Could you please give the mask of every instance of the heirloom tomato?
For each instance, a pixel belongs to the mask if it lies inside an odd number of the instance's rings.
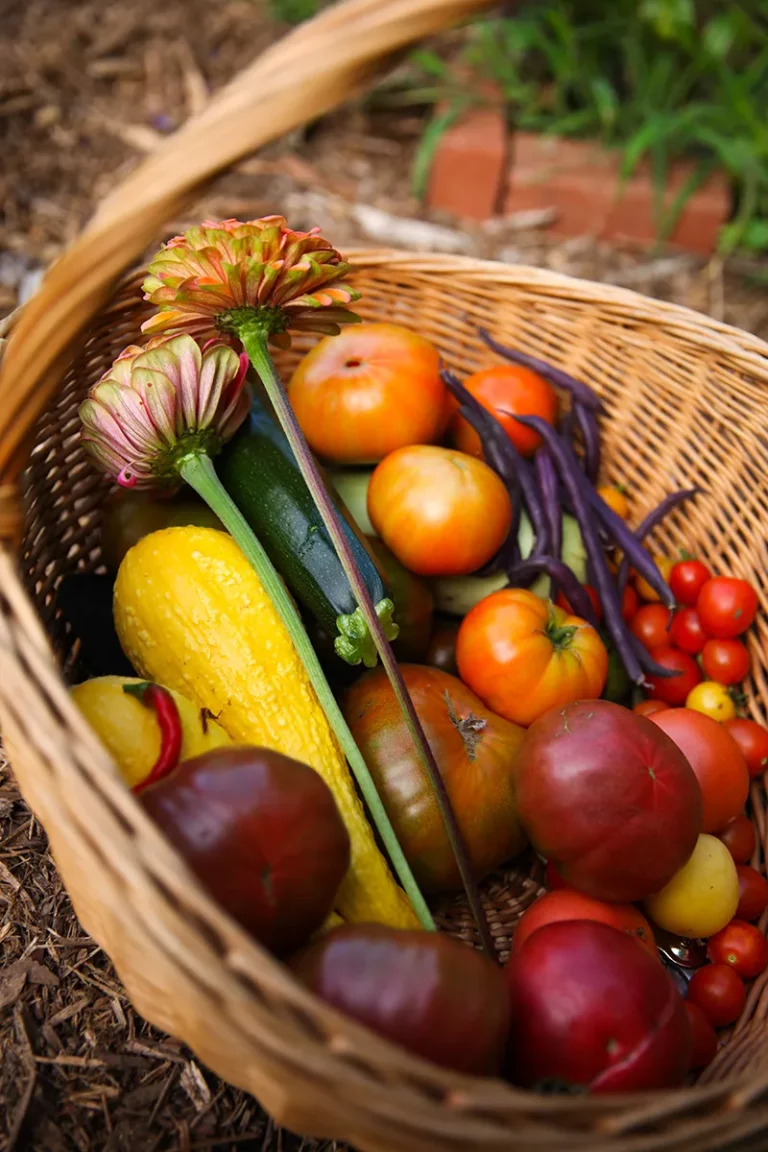
[[[509,364],[501,364],[482,370],[463,381],[466,388],[499,422],[518,451],[525,456],[531,456],[541,443],[540,434],[516,421],[516,415],[540,417],[552,426],[556,422],[558,410],[557,396],[552,385],[541,376],[527,367]],[[469,423],[457,412],[452,419],[451,432],[453,442],[461,451],[482,458],[482,449],[478,435]]]
[[[515,929],[512,944],[512,952],[518,952],[534,932],[545,924],[568,920],[593,920],[608,924],[635,939],[658,961],[659,957],[651,927],[640,911],[633,904],[611,903],[598,900],[572,889],[561,887],[542,896],[526,910]]]

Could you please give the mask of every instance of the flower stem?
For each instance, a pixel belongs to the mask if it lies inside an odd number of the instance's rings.
[[[394,869],[413,906],[418,919],[425,929],[436,930],[433,917],[420,891],[379,796],[371,774],[337,703],[295,606],[281,579],[256,536],[217,477],[212,460],[205,453],[187,456],[180,464],[180,475],[202,498],[225,526],[257,574],[289,633],[328,721],[336,735],[353,772]]]
[[[257,320],[247,319],[238,327],[238,334],[253,366],[259,375],[322,518],[372,637],[405,719],[417,752],[428,775],[454,855],[471,910],[484,948],[489,957],[495,958],[494,945],[466,848],[444,783],[390,645],[382,628],[363,578],[358,569],[335,508],[291,407],[286,391],[275,368],[267,346],[266,334]]]

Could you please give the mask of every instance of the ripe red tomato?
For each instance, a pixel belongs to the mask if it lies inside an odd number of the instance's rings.
[[[650,924],[633,904],[611,903],[595,899],[573,889],[564,887],[545,894],[526,910],[514,931],[512,943],[512,952],[519,951],[534,932],[545,924],[569,920],[593,920],[608,924],[634,939],[652,955],[654,959],[660,962],[658,953]]]
[[[677,674],[671,677],[648,676],[649,690],[652,698],[661,700],[673,706],[683,705],[691,691],[702,679],[698,664],[691,656],[672,647],[653,649],[651,654],[656,663],[667,669],[674,670]]]
[[[512,1080],[526,1087],[551,1078],[588,1086],[590,1093],[630,1091],[679,1086],[690,1067],[691,1034],[682,999],[662,966],[625,934],[606,924],[582,920],[546,924],[532,935],[521,950],[514,952],[504,972],[510,996],[511,1019],[508,1052]]]
[[[466,616],[459,629],[456,650],[457,662],[461,678],[494,712],[515,723],[527,726],[549,709],[559,708],[574,700],[599,698],[605,685],[608,668],[608,654],[597,631],[580,618],[566,615],[561,609],[525,590],[508,588],[494,593],[481,600]]]
[[[535,849],[545,858],[554,860],[566,883],[599,900],[634,902],[662,889],[692,855],[701,827],[701,792],[692,769],[679,749],[656,725],[618,705],[599,700],[572,704],[549,711],[531,726],[522,743],[516,764],[518,815]]]
[[[706,642],[706,637],[695,609],[688,607],[678,611],[673,618],[669,633],[672,644],[681,650],[692,655],[696,655],[704,649]]]
[[[584,585],[584,589],[592,605],[598,623],[603,618],[602,606],[598,594],[592,586],[588,585]],[[569,615],[574,615],[574,611],[566,598],[562,592],[558,592],[555,603]]]
[[[634,616],[638,609],[639,602],[639,598],[634,587],[628,584],[625,588],[622,595],[622,616],[625,622],[629,622]]]
[[[298,421],[310,445],[320,456],[341,464],[379,461],[396,449],[407,445],[430,443],[442,436],[447,414],[447,390],[440,376],[440,355],[434,346],[421,336],[398,325],[386,323],[367,323],[345,327],[339,335],[322,339],[300,362],[289,384],[289,397]]]
[[[753,823],[746,815],[742,814],[731,820],[719,835],[719,839],[725,844],[736,864],[743,864],[750,860],[756,846],[756,831]]]
[[[669,586],[678,604],[685,606],[695,606],[700,590],[707,581],[711,579],[711,572],[704,563],[696,559],[680,561],[672,567],[669,577]]]
[[[541,375],[525,367],[509,364],[501,364],[480,371],[464,381],[464,386],[501,424],[511,441],[522,455],[531,457],[541,443],[539,434],[515,420],[516,415],[540,417],[554,426],[558,412],[558,400],[554,389]],[[462,416],[456,413],[451,423],[452,441],[458,449],[471,455],[482,458],[482,450],[477,433]]]
[[[670,612],[660,603],[644,605],[637,609],[630,621],[630,631],[649,651],[669,644],[670,638],[669,630]]]
[[[715,1029],[728,1026],[738,1019],[746,1003],[746,990],[743,982],[737,974],[729,965],[719,964],[706,965],[694,972],[688,986],[688,1000],[699,1007]]]
[[[401,665],[402,676],[437,762],[476,875],[481,877],[522,850],[527,840],[517,820],[514,779],[515,758],[524,736],[523,730],[489,711],[459,679],[437,669],[415,665]],[[398,839],[419,883],[431,891],[453,890],[462,887],[457,865],[431,786],[387,676],[381,666],[358,679],[347,692],[343,704],[344,715],[371,772]]]
[[[492,1075],[499,1071],[509,1026],[509,1006],[503,974],[487,957],[441,933],[396,930],[377,924],[354,924],[337,928],[318,939],[291,962],[297,977],[319,997],[386,1038],[433,1063],[469,1074]]]
[[[736,685],[747,677],[750,667],[750,657],[747,649],[741,641],[734,639],[711,639],[706,641],[701,650],[702,668],[707,678],[725,685]]]
[[[485,463],[451,449],[421,445],[398,449],[380,463],[371,476],[367,497],[368,513],[376,532],[405,567],[422,576],[461,575],[475,571],[491,558],[506,538],[512,519],[511,501],[504,484]]]
[[[652,715],[649,719],[669,736],[683,753],[698,779],[703,799],[703,832],[717,834],[724,830],[728,823],[743,812],[749,789],[749,778],[741,751],[725,729],[710,717],[687,708],[674,708]]]
[[[709,939],[707,946],[707,955],[712,964],[724,964],[729,966],[744,980],[753,979],[762,973],[768,965],[768,941],[756,926],[735,918],[721,931]]]
[[[736,912],[736,917],[743,920],[752,921],[759,919],[768,905],[768,881],[755,869],[746,865],[737,865],[737,870],[739,886],[739,901]]]
[[[546,886],[549,891],[567,890],[571,890],[570,887],[560,874],[554,862],[550,860],[546,864],[544,877]]]
[[[689,1000],[684,1000],[684,1007],[688,1018],[692,1036],[692,1052],[690,1066],[692,1070],[701,1069],[708,1066],[714,1058],[717,1052],[718,1044],[717,1034],[702,1010],[695,1004]]]
[[[661,700],[642,700],[632,708],[634,713],[643,716],[648,717],[658,712],[666,710],[669,706]]]
[[[697,599],[696,607],[704,630],[709,636],[719,638],[733,638],[740,635],[750,627],[756,615],[758,603],[755,590],[744,580],[728,577],[715,577],[702,586]]]
[[[768,770],[768,729],[752,720],[740,718],[734,718],[727,721],[723,725],[740,747],[745,758],[750,775],[754,778],[761,776],[764,771]]]

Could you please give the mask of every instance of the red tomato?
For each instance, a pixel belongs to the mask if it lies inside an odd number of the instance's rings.
[[[634,706],[633,710],[636,714],[648,717],[658,712],[666,710],[669,706],[662,701],[658,700],[643,700]]]
[[[671,705],[683,705],[691,691],[702,679],[700,670],[695,660],[688,654],[671,647],[664,647],[652,650],[651,654],[653,659],[664,668],[675,670],[677,674],[671,677],[647,676],[652,698],[661,700]]]
[[[684,606],[695,606],[700,590],[707,581],[711,579],[711,572],[700,560],[681,560],[673,566],[669,575],[669,585],[677,603]]]
[[[604,689],[608,668],[607,651],[597,631],[580,618],[566,615],[561,609],[525,590],[508,588],[485,597],[466,616],[459,629],[456,650],[457,662],[461,678],[495,713],[526,727],[549,709],[560,708],[575,700],[598,699]]]
[[[752,777],[759,777],[764,771],[768,770],[768,729],[752,720],[740,718],[734,718],[727,721],[723,725],[740,747],[745,758],[749,772]]]
[[[727,686],[738,684],[747,677],[750,667],[750,656],[744,644],[737,639],[711,639],[706,641],[701,651],[701,664],[707,678]]]
[[[531,456],[541,444],[541,438],[537,433],[521,424],[515,419],[516,415],[541,417],[551,425],[555,424],[558,412],[557,396],[552,386],[537,373],[525,367],[503,363],[483,370],[464,380],[464,387],[489,411],[495,416],[519,452],[525,456]],[[451,421],[451,433],[454,445],[464,452],[482,458],[482,450],[477,433],[458,412]]]
[[[659,603],[644,605],[637,609],[630,621],[630,631],[649,650],[663,647],[669,644],[670,638],[669,630],[670,614],[669,610]]]
[[[713,964],[724,964],[729,966],[744,980],[753,979],[762,973],[768,965],[768,941],[756,926],[734,918],[722,931],[709,939],[707,946],[707,956]]]
[[[695,971],[688,985],[688,1000],[699,1007],[713,1026],[719,1028],[729,1025],[736,1021],[742,1012],[746,1002],[746,990],[743,982],[737,974],[730,966],[722,964],[709,964]]]
[[[379,461],[396,449],[407,445],[429,443],[441,438],[445,425],[448,393],[440,375],[440,355],[433,345],[421,336],[398,325],[386,323],[367,323],[345,327],[340,335],[323,338],[300,362],[289,384],[289,395],[296,417],[312,449],[322,457],[343,464]]]
[[[684,1007],[690,1024],[692,1037],[692,1052],[690,1066],[692,1070],[704,1068],[710,1064],[717,1052],[718,1044],[717,1034],[709,1021],[701,1009],[689,1000],[685,1000]]]
[[[534,932],[545,924],[569,920],[593,920],[611,925],[636,940],[658,961],[659,957],[650,924],[634,905],[604,902],[572,889],[562,888],[544,895],[526,910],[513,933],[512,952],[519,951]]]
[[[512,507],[505,485],[485,463],[451,449],[421,445],[402,448],[388,455],[372,473],[367,496],[368,513],[376,532],[404,566],[419,575],[463,575],[475,571],[491,558],[506,538],[512,520]]]
[[[545,885],[549,891],[555,891],[565,889],[569,891],[570,887],[560,874],[554,862],[550,860],[547,863],[545,869]]]
[[[743,812],[749,789],[749,778],[741,751],[725,729],[710,717],[687,708],[675,708],[652,715],[649,719],[666,733],[680,749],[690,764],[699,782],[703,800],[703,832],[716,834],[724,830],[728,823]]]
[[[639,599],[635,588],[631,585],[627,585],[624,590],[622,596],[622,616],[625,622],[629,622],[634,616],[638,609]]]
[[[634,1091],[680,1085],[690,1066],[691,1044],[690,1028],[680,995],[662,967],[624,933],[604,923],[581,920],[546,924],[535,932],[520,951],[514,951],[505,970],[510,1000],[511,1015],[508,1052],[510,1073],[513,1081],[527,1088],[546,1078],[588,1086],[590,1093]]]
[[[688,607],[678,611],[673,618],[669,633],[672,644],[681,650],[692,655],[698,655],[706,645],[706,637],[695,609]]]
[[[598,594],[592,586],[588,585],[584,585],[584,589],[592,605],[598,623],[603,617],[602,606]],[[562,592],[558,592],[555,603],[569,615],[574,615],[574,611],[566,598]]]
[[[719,638],[733,638],[740,635],[750,627],[756,615],[758,603],[755,590],[744,580],[728,577],[715,577],[702,586],[697,599],[696,607],[704,630],[709,636]]]
[[[736,912],[736,917],[743,920],[752,921],[760,918],[768,905],[768,881],[755,869],[746,865],[737,865],[737,870],[739,885],[739,902]]]
[[[719,835],[719,839],[725,844],[736,864],[743,864],[750,860],[756,846],[756,831],[753,823],[746,815],[742,814],[731,820]]]

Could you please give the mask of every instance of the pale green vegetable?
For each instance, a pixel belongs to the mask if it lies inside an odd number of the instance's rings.
[[[367,492],[372,471],[368,470],[342,470],[329,472],[328,476],[332,485],[341,498],[356,523],[364,535],[373,536],[377,535],[369,518],[367,508]]]

